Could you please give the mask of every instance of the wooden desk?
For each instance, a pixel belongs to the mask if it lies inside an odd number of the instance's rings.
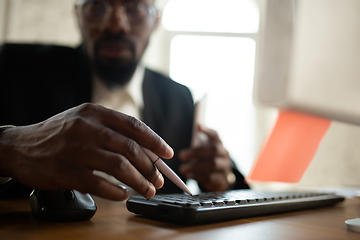
[[[160,222],[135,216],[126,209],[125,202],[113,202],[94,197],[99,209],[96,214],[90,221],[71,223],[58,223],[38,221],[31,214],[28,200],[0,200],[0,240],[7,240],[18,239],[51,240],[94,239],[98,240],[107,239],[126,240],[139,239],[144,240],[148,239],[161,240],[169,239],[198,240],[259,239],[274,240],[317,239],[360,239],[360,234],[346,231],[344,220],[360,216],[360,199],[349,199],[334,207],[324,208],[259,217],[231,221],[197,226],[181,226],[173,224]]]

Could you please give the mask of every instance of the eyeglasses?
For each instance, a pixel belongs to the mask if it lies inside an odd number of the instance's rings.
[[[114,8],[109,1],[103,0],[79,0],[76,4],[78,13],[82,18],[82,24],[89,28],[94,28],[102,26],[108,22],[111,16],[112,12]],[[137,24],[142,22],[146,20],[150,16],[154,16],[157,12],[154,6],[149,6],[144,3],[139,2],[135,1],[129,1],[122,3],[120,8],[125,15],[130,24]]]

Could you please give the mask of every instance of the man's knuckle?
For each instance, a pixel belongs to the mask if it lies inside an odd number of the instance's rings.
[[[85,126],[86,122],[85,124],[86,120],[82,117],[77,115],[78,116],[73,116],[73,117],[64,122],[63,127],[64,130],[78,130]]]
[[[92,103],[84,103],[80,105],[78,109],[78,112],[82,113],[81,112],[85,113],[91,111],[92,111],[92,109],[96,106]]]
[[[109,130],[105,128],[102,128],[99,132],[99,137],[102,143],[106,145],[107,144],[112,141],[113,137],[114,139],[114,134]]]
[[[130,158],[134,158],[134,157],[138,156],[139,152],[139,148],[138,144],[134,141],[133,140],[129,140],[125,143],[125,147],[126,155],[130,157]]]
[[[118,155],[116,156],[112,159],[112,161],[111,166],[114,171],[117,172],[125,172],[127,169],[127,162],[123,156],[119,155]]]
[[[134,132],[142,132],[143,130],[143,123],[137,119],[138,118],[132,116],[128,116],[128,122],[131,128]]]
[[[147,177],[152,181],[156,181],[158,177],[157,170],[153,164],[150,164],[148,169],[147,172]]]
[[[164,145],[162,139],[159,137],[155,137],[153,141],[153,143],[155,146],[155,147],[159,148]],[[164,147],[165,149],[165,146]]]
[[[141,185],[140,187],[140,191],[142,194],[146,194],[150,189],[150,184],[145,180],[144,180]]]

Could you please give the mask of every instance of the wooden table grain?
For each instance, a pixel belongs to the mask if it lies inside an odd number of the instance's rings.
[[[29,203],[27,199],[7,200],[0,200],[0,240],[27,239],[34,240],[79,239],[100,240],[104,239],[146,240],[154,239],[159,240],[175,239],[180,240],[209,240],[254,239],[279,240],[284,239],[288,240],[305,239],[360,239],[360,234],[345,230],[345,220],[360,217],[360,199],[348,199],[344,202],[333,207],[321,208],[267,216],[250,218],[195,226],[184,226],[152,220],[137,216],[127,211],[125,202],[114,202],[94,197],[98,207],[98,211],[90,221],[66,223],[47,222],[38,220],[31,215]]]

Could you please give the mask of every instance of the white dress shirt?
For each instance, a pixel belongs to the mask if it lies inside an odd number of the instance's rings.
[[[131,79],[125,86],[117,88],[112,89],[108,89],[104,83],[99,79],[94,77],[93,84],[92,103],[98,104],[107,108],[115,110],[135,117],[139,119],[142,119],[141,112],[144,106],[142,86],[144,77],[145,69],[143,66],[139,65],[136,70]],[[94,175],[100,176],[117,185],[124,185],[113,177],[105,173],[98,171],[94,171]]]
[[[144,77],[144,73],[145,69],[143,66],[138,66],[130,81],[125,86],[117,88],[112,89],[108,89],[104,83],[98,78],[94,78],[93,85],[92,102],[103,106],[107,108],[115,110],[135,117],[141,120],[141,112],[144,106],[142,90],[142,85]]]

